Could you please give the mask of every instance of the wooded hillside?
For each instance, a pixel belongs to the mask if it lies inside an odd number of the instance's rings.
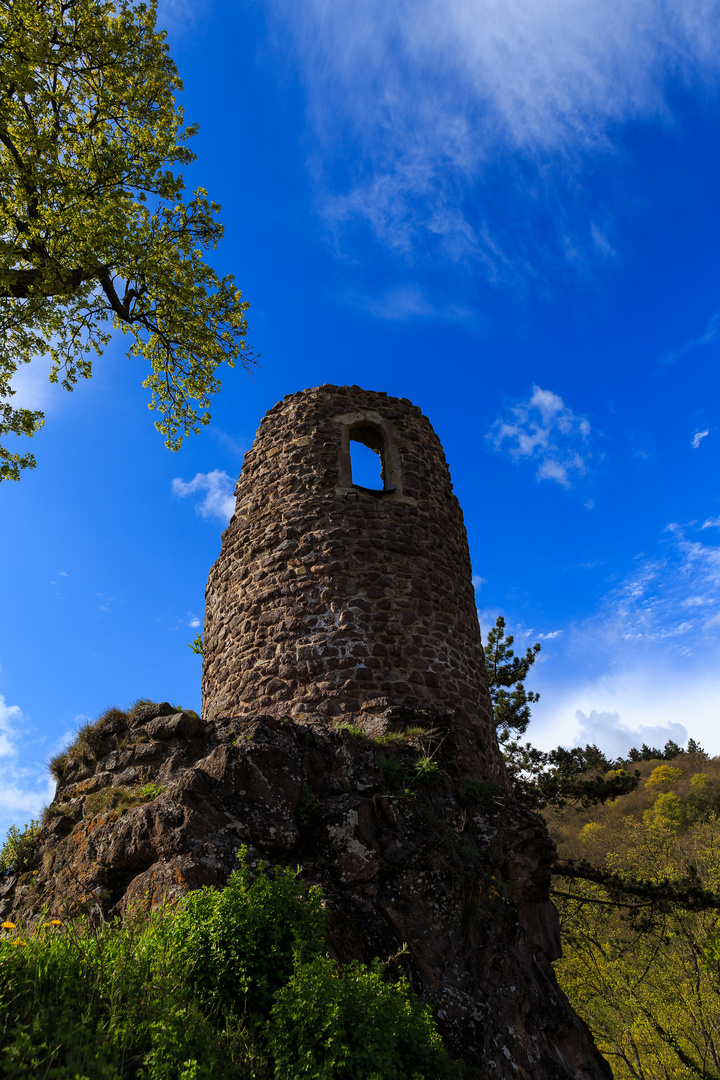
[[[556,965],[559,981],[573,1005],[589,1026],[618,1080],[686,1080],[720,1078],[720,912],[716,909],[690,911],[675,903],[621,893],[593,882],[557,877],[553,897],[560,913],[564,956]],[[640,769],[639,787],[611,802],[585,810],[546,808],[544,814],[562,860],[585,861],[592,868],[618,873],[652,884],[692,883],[716,893],[720,891],[720,758],[710,759],[691,741],[692,752],[665,759],[627,761],[625,768]]]

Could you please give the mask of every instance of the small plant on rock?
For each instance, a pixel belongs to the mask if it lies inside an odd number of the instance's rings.
[[[414,767],[416,776],[418,780],[425,783],[430,781],[439,775],[441,766],[428,755],[424,755],[416,762]]]

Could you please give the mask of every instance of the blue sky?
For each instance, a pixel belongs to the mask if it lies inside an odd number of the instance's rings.
[[[263,358],[251,381],[240,369],[228,372],[209,427],[172,455],[154,429],[141,382],[146,372],[114,342],[95,366],[94,378],[67,395],[31,365],[18,379],[18,400],[46,409],[46,428],[33,440],[39,468],[0,490],[3,536],[0,672],[0,828],[27,820],[53,792],[43,764],[82,721],[143,695],[200,706],[200,660],[187,648],[203,617],[203,588],[231,507],[231,489],[263,413],[284,394],[324,382],[356,384],[410,398],[428,414],[443,443],[467,524],[483,631],[502,613],[519,643],[543,642],[530,686],[542,694],[529,735],[541,746],[591,741],[616,754],[638,741],[694,738],[720,754],[720,204],[720,6],[701,0],[365,0],[168,3],[159,13],[185,84],[185,118],[200,125],[187,189],[202,185],[221,206],[226,235],[213,265],[234,275],[250,304],[250,339]]]

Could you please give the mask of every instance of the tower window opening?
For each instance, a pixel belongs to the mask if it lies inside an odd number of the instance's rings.
[[[382,434],[374,427],[363,427],[351,430],[349,447],[350,453],[353,485],[381,491],[386,489],[383,450],[384,450]]]

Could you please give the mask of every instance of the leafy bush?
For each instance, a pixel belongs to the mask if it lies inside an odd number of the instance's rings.
[[[243,1044],[236,1033],[208,1019],[190,996],[184,1001],[167,949],[167,932],[173,916],[163,911],[144,921],[93,929],[86,924],[63,924],[60,919],[47,922],[29,937],[12,929],[0,943],[0,1075],[7,1078],[45,1076],[58,1080],[122,1080],[136,1077],[145,1080],[177,1080],[181,1077],[216,1080],[245,1077]]]
[[[458,793],[462,807],[484,809],[490,798],[501,793],[500,785],[490,780],[479,781],[471,778],[465,778],[459,786]]]
[[[0,929],[0,1075],[9,1080],[39,1076],[62,1080],[246,1080],[251,1078],[336,1077],[351,1080],[445,1080],[456,1075],[447,1059],[429,1011],[411,996],[407,981],[387,982],[378,963],[371,971],[356,962],[344,970],[324,954],[322,896],[316,887],[306,888],[296,872],[285,869],[270,874],[260,865],[252,881],[245,852],[241,852],[241,865],[224,890],[200,889],[175,907],[93,928],[87,921],[49,920],[28,935],[8,921]]]
[[[395,982],[386,981],[382,965],[376,962],[371,970],[356,961],[342,969],[327,957],[319,957],[310,963],[299,966],[290,981],[276,993],[268,1035],[275,1063],[275,1077],[287,1080],[332,1080],[343,1076],[351,1080],[449,1080],[460,1075],[446,1055],[429,1008],[412,998],[407,980],[403,976]]]
[[[321,893],[318,887],[307,888],[296,871],[283,867],[270,878],[261,863],[252,882],[247,864],[247,851],[243,847],[239,853],[241,865],[231,876],[224,891],[204,888],[189,894],[172,925],[171,947],[178,966],[201,1000],[210,1004],[238,1008],[255,1017],[268,1015],[273,995],[292,976],[296,954],[310,960],[323,950],[324,915],[321,904]]]
[[[22,830],[17,825],[11,825],[7,833],[6,839],[0,851],[0,874],[9,872],[22,873],[30,868],[34,859],[39,843],[39,821],[31,820],[30,825],[26,824]]]

